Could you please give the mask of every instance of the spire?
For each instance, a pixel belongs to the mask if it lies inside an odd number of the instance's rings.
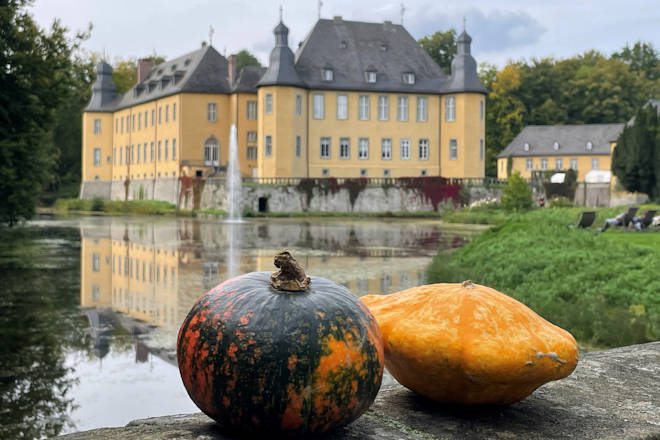
[[[101,61],[96,68],[96,78],[92,86],[92,94],[89,105],[84,109],[87,111],[105,111],[103,107],[114,101],[117,96],[116,86],[112,80],[112,74],[113,70],[111,66],[104,61]]]
[[[275,27],[274,31],[276,47],[288,47],[288,35],[289,29],[284,25],[281,20],[278,25]]]
[[[280,21],[273,31],[275,38],[275,46],[271,52],[269,60],[269,65],[265,73],[257,85],[257,86],[274,85],[283,85],[304,86],[304,84],[300,79],[296,71],[293,52],[288,46],[288,34],[289,30],[282,21],[280,15]]]
[[[447,90],[448,93],[459,92],[465,92],[488,93],[479,79],[477,73],[477,65],[476,61],[471,55],[471,43],[472,39],[465,29],[465,16],[463,19],[463,32],[456,38],[457,48],[457,53],[452,61],[451,68],[451,75]]]

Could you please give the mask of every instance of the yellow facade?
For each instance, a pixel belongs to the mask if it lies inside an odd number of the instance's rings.
[[[95,180],[108,181],[111,179],[112,171],[112,161],[113,118],[112,113],[92,112],[83,113],[82,129],[83,137],[82,141],[83,145],[82,158],[82,179],[88,181]]]
[[[550,155],[542,156],[512,157],[512,162],[511,173],[519,172],[523,178],[530,179],[532,175],[532,171],[544,171],[543,163],[544,159],[546,164],[545,170],[551,171],[558,170],[567,170],[571,168],[571,161],[577,161],[577,181],[582,183],[587,172],[594,170],[602,170],[609,171],[611,168],[611,155],[564,155],[558,156]],[[505,157],[497,159],[497,167],[498,179],[506,179],[509,177],[507,163],[509,159]],[[557,160],[561,160],[561,168],[557,168]],[[531,160],[531,169],[529,166],[528,160]],[[597,159],[597,162],[593,161]]]
[[[442,96],[442,107],[444,111],[441,126],[442,152],[440,176],[451,178],[461,178],[465,177],[480,178],[485,177],[485,95],[476,93],[461,93]],[[447,118],[447,99],[455,99],[455,118]],[[452,154],[451,144],[455,139],[455,154]]]

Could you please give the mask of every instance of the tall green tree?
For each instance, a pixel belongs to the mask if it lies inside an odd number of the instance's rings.
[[[236,54],[236,72],[240,72],[240,70],[244,67],[252,66],[261,67],[260,63],[254,55],[247,51],[248,50],[243,49]]]
[[[417,41],[421,46],[436,62],[447,74],[451,74],[451,63],[457,51],[456,41],[456,32],[454,29],[450,29],[444,32],[439,31],[430,36],[426,36]]]
[[[133,87],[137,82],[137,74],[138,62],[136,58],[124,59],[120,58],[116,58],[113,64],[113,70],[112,79],[115,84],[118,93],[121,94],[125,93]],[[158,65],[165,61],[165,57],[155,54],[154,54],[146,58],[152,61],[154,66]]]
[[[660,199],[660,124],[656,107],[649,105],[638,111],[632,124],[626,126],[617,141],[617,145],[614,151],[612,161],[612,170],[622,186],[627,190],[633,192],[640,192],[648,195],[652,198]]]
[[[28,0],[10,0],[4,2],[0,10],[0,223],[14,224],[22,219],[28,219],[33,215],[36,200],[54,165],[54,157],[57,153],[52,140],[52,131],[54,127],[55,113],[67,95],[70,87],[71,57],[85,36],[80,33],[71,38],[67,35],[67,30],[56,19],[49,30],[40,29],[29,14],[28,8],[32,2]]]
[[[632,71],[640,72],[648,79],[653,80],[660,79],[660,54],[650,42],[645,42],[637,41],[632,47],[627,44],[620,51],[613,53],[612,58],[618,59],[629,65]]]

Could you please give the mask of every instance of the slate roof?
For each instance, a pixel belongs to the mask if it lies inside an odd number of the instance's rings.
[[[86,111],[113,111],[179,93],[230,93],[231,89],[228,80],[228,61],[211,46],[207,46],[182,56],[162,63],[153,67],[151,71],[141,83],[135,85],[123,95],[117,96],[110,102],[102,102],[100,106],[98,96],[95,92],[96,82],[92,89],[92,97]]]
[[[610,143],[616,140],[624,128],[625,123],[615,123],[613,124],[591,124],[579,125],[545,126],[536,125],[526,126],[497,157],[502,158],[510,156],[519,157],[571,155],[610,155]],[[553,144],[559,142],[559,149],[554,151]],[[592,150],[587,149],[587,142],[592,142]],[[525,151],[524,147],[525,143],[529,143],[529,151]]]
[[[111,78],[112,72],[112,66],[103,61],[96,66],[96,79],[92,86],[92,95],[89,103],[85,110],[86,111],[111,111],[112,104],[116,101],[117,97],[116,87]]]
[[[292,86],[305,87],[304,83],[299,76],[294,63],[294,56],[288,45],[288,28],[280,21],[273,31],[275,38],[275,45],[270,54],[269,61],[269,65],[265,73],[257,85],[259,86],[276,85],[287,85]]]
[[[371,23],[351,21],[340,19],[320,19],[304,40],[295,55],[296,71],[308,88],[321,89],[403,92],[442,93],[448,80],[447,75],[421,47],[413,37],[400,25],[389,23]],[[333,67],[333,81],[322,81],[322,70],[327,67]],[[365,76],[366,70],[375,70],[377,74],[377,83],[367,83]],[[415,84],[404,84],[402,74],[411,72],[415,74]]]
[[[472,39],[464,30],[457,38],[457,53],[454,57],[451,64],[451,70],[452,74],[445,92],[449,93],[464,92],[473,92],[487,94],[487,90],[481,82],[477,74],[477,65],[476,61],[471,55],[470,46]]]
[[[266,67],[248,66],[240,70],[235,81],[231,88],[232,93],[257,93],[257,84],[266,71]]]

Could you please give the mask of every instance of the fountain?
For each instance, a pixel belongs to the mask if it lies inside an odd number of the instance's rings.
[[[233,123],[230,130],[228,165],[226,179],[228,195],[227,199],[228,211],[228,220],[231,222],[241,222],[241,208],[242,204],[241,189],[241,175],[238,161],[237,142],[237,131],[236,127]]]

